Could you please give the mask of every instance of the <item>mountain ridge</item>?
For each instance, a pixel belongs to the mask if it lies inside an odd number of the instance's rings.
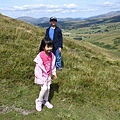
[[[58,18],[57,17],[58,21],[62,22],[60,21],[77,21],[81,20],[79,21],[83,20],[95,18],[106,18],[113,17],[119,15],[120,15],[120,11],[110,11],[112,12],[108,12],[108,13],[95,16],[86,18],[76,17],[78,18],[67,17],[69,18]],[[32,24],[44,23],[49,22],[49,17],[34,18],[32,17],[26,16],[22,16],[15,19],[21,20],[25,22],[28,22]]]
[[[82,27],[87,27],[97,24],[111,23],[114,22],[112,23],[116,22],[120,22],[120,11],[114,11],[116,12],[111,12],[104,14],[92,17],[81,19],[83,18],[58,18],[58,23],[57,23],[59,27],[61,27],[63,29],[76,29]],[[18,19],[23,21],[26,22],[27,22],[36,26],[41,26],[39,27],[45,28],[49,26],[49,18],[47,17],[37,18],[25,17],[21,17],[23,18],[18,18]]]

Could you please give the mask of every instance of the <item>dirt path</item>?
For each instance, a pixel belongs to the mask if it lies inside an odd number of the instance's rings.
[[[24,115],[27,115],[35,112],[35,110],[26,110],[21,108],[17,108],[13,105],[9,107],[8,107],[4,105],[0,106],[0,114],[3,114],[13,111],[13,110],[19,112]]]

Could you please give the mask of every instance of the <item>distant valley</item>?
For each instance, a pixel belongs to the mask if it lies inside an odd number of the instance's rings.
[[[88,18],[58,18],[58,22],[57,24],[62,30],[64,37],[66,37],[69,39],[80,40],[84,40],[91,43],[103,48],[104,48],[110,51],[117,56],[120,57],[120,33],[119,35],[120,27],[120,11],[114,11],[116,12],[111,12],[104,14],[96,16],[95,16]],[[36,26],[43,27],[41,28],[46,28],[51,25],[49,23],[49,18],[47,17],[40,18],[38,19],[27,17],[21,17],[23,18],[18,18],[24,21],[28,22]]]

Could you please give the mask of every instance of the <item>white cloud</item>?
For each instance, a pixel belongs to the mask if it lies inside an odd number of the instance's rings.
[[[102,4],[98,6],[101,7],[103,8],[101,9],[120,9],[120,1],[119,3],[117,2],[107,2],[109,1],[105,2]]]
[[[56,9],[63,9],[61,10],[70,9],[76,9],[78,6],[72,3],[73,4],[67,4],[69,5],[65,4],[60,6],[61,5],[50,5],[40,4],[30,5],[18,6],[14,6],[10,8],[6,7],[4,8],[0,8],[3,10],[8,11],[6,10],[15,11],[23,11],[34,10],[38,10],[43,9],[41,10],[45,9],[44,10],[48,9],[46,10],[53,9],[56,11]]]
[[[82,16],[80,15],[84,16],[88,16],[96,14],[103,13],[105,12],[119,9],[120,11],[120,2],[119,0],[115,2],[109,2],[107,1],[103,3],[99,4],[91,4],[87,5],[87,7],[78,6],[78,5],[73,3],[67,4],[58,5],[40,4],[27,5],[19,6],[8,7],[0,8],[0,12],[4,14],[4,13],[9,16],[15,17],[26,16],[36,17],[37,16],[39,17],[46,16],[50,17],[52,14],[56,16],[56,15],[59,16]]]
[[[102,3],[96,4],[89,4],[89,11],[91,7],[91,11],[94,13],[96,13],[101,14],[106,13],[111,11],[120,10],[120,1],[109,2],[107,1]]]
[[[65,4],[64,3],[63,8],[74,9],[78,8],[78,6],[76,4],[72,3],[71,4],[67,4],[69,5]]]
[[[21,15],[29,15],[31,16],[34,12],[34,16],[35,14],[38,15],[44,15],[52,13],[57,13],[55,14],[62,13],[67,13],[76,12],[76,11],[78,7],[76,4],[72,3],[70,4],[56,5],[51,5],[39,4],[31,5],[17,6],[10,7],[0,8],[0,12],[1,11],[9,12],[10,14],[10,10],[13,14],[14,12],[14,17],[16,13],[17,15],[17,13]]]
[[[105,2],[102,4],[107,5],[111,5],[111,3],[109,2]]]

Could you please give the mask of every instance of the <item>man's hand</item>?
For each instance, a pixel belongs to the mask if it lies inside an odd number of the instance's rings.
[[[63,49],[59,48],[59,52],[63,51],[61,50]]]

